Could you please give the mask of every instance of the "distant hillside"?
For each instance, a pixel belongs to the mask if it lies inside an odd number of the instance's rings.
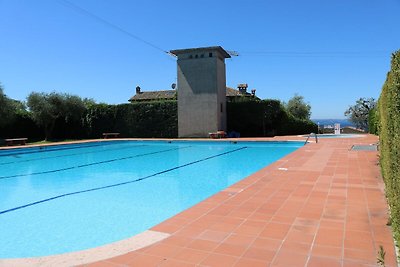
[[[312,119],[312,121],[318,124],[318,122],[320,126],[327,125],[332,125],[332,127],[335,123],[339,123],[341,127],[341,128],[350,126],[354,127],[354,124],[349,121],[350,120],[344,119]]]

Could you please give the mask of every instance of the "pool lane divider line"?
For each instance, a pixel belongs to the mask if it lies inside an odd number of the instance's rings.
[[[49,198],[30,203],[9,209],[0,211],[0,215],[21,209],[36,205],[42,203],[51,201],[56,199],[65,197],[78,194],[101,190],[115,187],[129,184],[137,182],[151,178],[159,175],[192,165],[201,162],[218,157],[232,153],[249,148],[245,146],[232,150],[218,154],[201,159],[194,161],[181,165],[176,166],[150,175],[133,180],[99,187],[78,191],[67,193]]]
[[[81,143],[70,144],[54,145],[49,145],[34,147],[29,147],[10,149],[13,150],[21,150],[21,151],[25,150],[24,152],[16,153],[8,153],[8,154],[4,152],[0,153],[0,157],[5,156],[10,156],[24,154],[30,154],[48,152],[63,150],[78,149],[90,147],[96,147],[101,146],[106,144],[110,146],[112,142],[116,142],[112,145],[118,144],[124,142],[122,141],[95,141],[97,142]],[[92,144],[88,145],[90,144],[88,143],[94,143]],[[34,151],[29,151],[29,150],[33,150]],[[57,147],[60,146],[62,147]]]
[[[164,150],[152,152],[141,154],[119,158],[107,160],[96,162],[85,164],[74,166],[59,169],[40,172],[25,174],[21,174],[6,176],[0,177],[0,180],[13,178],[24,177],[34,175],[38,175],[52,173],[64,171],[74,169],[86,167],[90,166],[103,164],[117,161],[129,159],[134,158],[161,153],[192,147],[193,146],[187,146],[185,147],[181,147]]]
[[[41,160],[54,158],[58,158],[70,156],[88,154],[99,153],[112,151],[119,150],[128,149],[138,147],[147,146],[149,145],[138,145],[136,144],[132,146],[126,146],[119,148],[115,148],[105,149],[98,151],[92,151],[81,153],[77,153],[62,155],[47,157],[43,157],[39,158],[22,160],[10,162],[0,163],[0,165],[16,164],[26,162],[36,161]],[[50,152],[59,151],[57,150],[51,150],[47,151],[40,151],[43,152]],[[8,156],[21,155],[19,154],[9,154]],[[96,145],[98,146],[88,146],[91,147],[100,147],[100,145]],[[83,147],[81,148],[85,148],[87,147]]]

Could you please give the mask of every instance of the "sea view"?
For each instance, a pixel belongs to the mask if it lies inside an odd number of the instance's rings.
[[[332,127],[335,123],[339,123],[341,127],[352,126],[354,126],[354,124],[350,121],[346,119],[312,119],[312,121],[322,126],[323,125],[332,125]]]

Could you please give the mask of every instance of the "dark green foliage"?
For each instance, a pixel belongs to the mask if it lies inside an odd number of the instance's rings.
[[[105,132],[119,132],[121,137],[160,138],[170,138],[177,137],[178,132],[177,127],[177,100],[165,101],[142,102],[130,104],[113,105],[99,104],[90,106],[84,117],[84,125],[87,130],[88,136],[92,138],[99,138]]]
[[[376,135],[378,134],[378,120],[377,107],[376,107],[371,110],[370,111],[368,117],[368,123],[369,133]]]
[[[57,121],[63,120],[66,123],[79,122],[83,114],[86,109],[84,101],[80,97],[72,95],[53,92],[48,94],[46,93],[42,93],[32,92],[27,99],[27,104],[31,112],[33,120],[36,122],[39,127],[43,127],[45,134],[45,138],[46,140],[50,138],[52,134]]]
[[[301,120],[310,120],[311,112],[311,106],[307,103],[304,101],[304,97],[297,94],[295,94],[288,102],[285,106],[287,112],[295,118]]]
[[[1,85],[0,83],[0,127],[5,127],[8,125],[12,124],[16,118],[17,113],[23,111],[25,108],[24,104],[18,101],[12,99],[8,97],[5,94]]]
[[[391,69],[383,86],[381,94],[378,103],[379,132],[380,140],[380,161],[382,173],[385,182],[388,201],[390,208],[391,218],[395,239],[400,243],[400,51],[398,51],[392,55]]]
[[[368,131],[369,126],[368,124],[370,111],[374,109],[376,105],[376,102],[374,98],[361,98],[357,100],[355,105],[351,106],[345,111],[344,115],[348,117],[350,121],[354,123],[357,127],[364,130],[364,131]]]
[[[227,102],[227,120],[228,132],[234,131],[240,133],[241,137],[258,136],[265,136],[265,132],[263,128],[263,111],[264,107],[261,101],[242,101],[238,102]]]
[[[107,132],[115,132],[114,127],[116,119],[116,111],[117,105],[98,104],[94,104],[89,107],[85,113],[83,119],[83,125],[86,131],[87,136],[90,138],[97,138],[101,137],[102,133]]]
[[[309,120],[302,120],[295,118],[287,112],[279,100],[263,100],[261,101],[248,101],[227,103],[228,125],[228,132],[232,131],[239,132],[242,137],[254,137],[267,136],[284,135],[303,134],[317,131],[317,125]]]
[[[296,135],[313,133],[317,133],[318,129],[318,128],[317,124],[309,120],[304,120],[298,119],[291,115],[292,114],[285,113],[278,125],[278,135]]]
[[[32,112],[25,111],[18,115],[15,123],[10,127],[1,131],[1,137],[27,137],[31,140],[44,138],[46,136],[39,131],[45,131],[48,139],[51,133],[52,139],[67,139],[100,138],[104,132],[119,132],[121,137],[156,138],[176,138],[178,134],[177,100],[142,102],[130,104],[111,105],[105,104],[97,104],[93,101],[63,94],[48,94],[32,93],[27,100]],[[311,133],[317,131],[317,125],[310,121],[297,119],[287,112],[279,100],[259,100],[249,98],[245,100],[227,104],[228,122],[228,131],[237,131],[243,136],[268,136]]]
[[[33,120],[29,112],[18,112],[15,116],[12,124],[8,124],[3,127],[0,127],[0,139],[15,138],[19,138],[26,137],[29,141],[36,140],[40,140],[44,139],[43,129],[37,126]]]

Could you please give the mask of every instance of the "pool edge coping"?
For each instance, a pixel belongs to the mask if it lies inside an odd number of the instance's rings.
[[[148,229],[129,238],[104,245],[84,250],[40,257],[20,258],[10,258],[0,259],[0,266],[22,266],[20,267],[29,266],[73,266],[80,265],[107,259],[125,254],[129,252],[135,251],[153,244],[168,238],[171,234]]]

